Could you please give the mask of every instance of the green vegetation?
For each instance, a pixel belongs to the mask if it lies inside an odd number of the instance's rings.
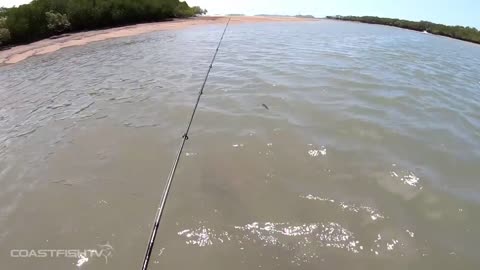
[[[71,25],[66,14],[62,14],[52,11],[45,13],[47,22],[47,27],[51,32],[60,33],[64,32],[70,29]]]
[[[10,44],[30,42],[66,32],[73,31],[78,31],[102,28],[146,22],[152,22],[175,18],[184,18],[206,13],[206,11],[197,6],[191,7],[185,2],[178,0],[34,0],[29,4],[11,8],[0,8],[0,46]]]
[[[179,3],[176,7],[174,14],[175,17],[181,18],[192,17],[198,15],[206,14],[207,12],[207,10],[205,9],[201,9],[201,8],[197,6],[189,7],[187,3],[185,2],[179,2]],[[159,0],[161,1],[163,0]]]
[[[190,9],[193,11],[194,15],[203,15],[208,13],[207,9],[202,9],[202,8],[198,6],[194,6]]]
[[[4,18],[0,18],[0,46],[4,44],[10,43],[11,37],[9,30],[7,29],[6,22],[6,17],[2,17]]]
[[[0,46],[1,46],[10,42],[11,38],[10,32],[7,27],[6,22],[6,9],[4,8],[0,8]]]
[[[312,15],[297,15],[294,17],[299,18],[313,19],[316,18]]]
[[[397,19],[385,18],[370,16],[357,17],[357,16],[338,16],[327,16],[328,19],[342,20],[347,21],[353,21],[372,24],[378,24],[391,26],[413,30],[418,31],[425,31],[436,35],[440,35],[453,38],[480,44],[480,31],[475,28],[471,27],[455,26],[450,26],[424,21],[419,22]]]

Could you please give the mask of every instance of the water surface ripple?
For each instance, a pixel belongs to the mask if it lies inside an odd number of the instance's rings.
[[[388,27],[340,22],[320,21],[296,23],[269,23],[234,25],[228,29],[200,104],[177,174],[155,248],[151,269],[319,269],[452,269],[479,269],[478,253],[480,238],[480,67],[480,47],[465,42]],[[178,144],[222,29],[220,25],[152,33],[139,36],[106,41],[32,58],[18,64],[0,67],[0,257],[1,265],[12,269],[133,269],[140,265],[157,203]],[[9,249],[94,249],[106,243],[114,248],[108,262],[102,258],[11,258]]]

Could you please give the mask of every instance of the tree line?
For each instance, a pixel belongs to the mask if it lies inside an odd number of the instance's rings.
[[[427,21],[420,21],[420,22],[398,19],[386,18],[371,16],[364,16],[360,17],[356,16],[338,16],[327,16],[328,19],[342,20],[347,21],[353,21],[372,24],[378,24],[391,26],[413,30],[418,31],[425,31],[432,34],[444,36],[480,44],[480,31],[473,27],[453,26],[449,26],[441,24],[438,24]]]
[[[191,17],[208,12],[197,6],[191,7],[185,2],[178,0],[33,0],[31,3],[11,8],[0,8],[0,46],[30,42],[68,32],[72,32],[147,22],[152,22],[176,18]]]

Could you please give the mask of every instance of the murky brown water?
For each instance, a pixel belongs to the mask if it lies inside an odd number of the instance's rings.
[[[307,22],[235,25],[229,28],[213,69],[180,164],[157,240],[150,269],[386,269],[479,269],[478,253],[480,238],[480,84],[480,46],[388,27],[336,22]],[[3,269],[139,269],[160,195],[198,91],[222,29],[221,25],[155,33],[68,49],[0,68],[0,262]],[[113,248],[107,262],[103,257],[76,258],[52,257],[11,258],[11,249],[101,249],[106,243]]]

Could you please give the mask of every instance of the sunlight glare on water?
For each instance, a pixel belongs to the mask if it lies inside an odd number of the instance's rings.
[[[480,87],[480,47],[473,44],[389,27],[341,22],[319,21],[296,23],[267,23],[232,25],[228,30],[201,100],[176,176],[153,253],[151,269],[451,269],[479,269],[478,253],[480,238]],[[14,65],[0,66],[0,255],[4,269],[133,269],[140,268],[158,201],[179,143],[223,26],[211,25],[99,42],[29,59]],[[102,258],[10,258],[9,249],[93,248],[106,243],[114,249],[107,262]]]

